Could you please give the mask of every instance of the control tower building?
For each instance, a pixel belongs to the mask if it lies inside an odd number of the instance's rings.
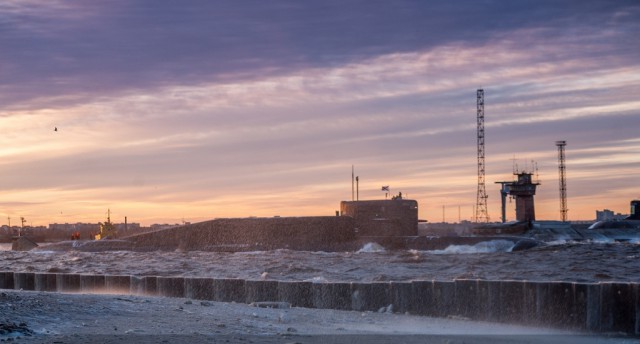
[[[502,198],[503,220],[504,222],[505,195],[513,196],[516,202],[516,221],[529,222],[535,221],[535,216],[534,197],[538,183],[532,181],[532,173],[524,172],[515,173],[517,179],[516,181],[504,182],[495,182],[501,184],[503,197]]]

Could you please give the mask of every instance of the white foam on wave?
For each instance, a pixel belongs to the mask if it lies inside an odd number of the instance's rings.
[[[600,237],[592,239],[591,242],[597,244],[607,244],[614,243],[617,241],[612,238],[604,237]]]
[[[443,250],[426,251],[433,254],[465,254],[484,253],[507,252],[511,252],[511,250],[515,245],[512,241],[506,240],[493,240],[487,241],[480,242],[474,245],[451,245]]]
[[[31,250],[30,252],[34,254],[41,255],[48,254],[52,254],[59,253],[58,251],[48,250]]]
[[[359,253],[374,253],[385,252],[386,250],[380,244],[373,242],[365,244],[361,249],[360,249],[356,252]]]
[[[315,276],[315,277],[308,279],[303,280],[304,282],[321,283],[325,283],[329,281],[324,277],[320,276]]]

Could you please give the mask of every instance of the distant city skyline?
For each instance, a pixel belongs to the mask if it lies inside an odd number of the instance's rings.
[[[0,128],[0,217],[27,220],[31,225],[103,221],[109,208],[113,222],[129,221],[143,224],[193,222],[224,217],[334,215],[342,200],[351,200],[351,165],[359,179],[359,199],[384,199],[383,187],[419,202],[419,218],[435,222],[464,220],[473,220],[477,186],[476,137],[476,89],[485,89],[486,187],[490,220],[500,221],[500,185],[493,182],[513,179],[513,165],[535,172],[541,184],[535,197],[538,220],[560,220],[556,140],[565,140],[568,220],[594,220],[597,210],[610,209],[616,213],[629,213],[629,201],[640,198],[640,135],[640,44],[640,3],[636,1],[408,1],[373,2],[367,1],[186,1],[182,2],[120,1],[60,1],[10,0],[0,3]],[[514,203],[507,207],[507,221],[515,218]]]

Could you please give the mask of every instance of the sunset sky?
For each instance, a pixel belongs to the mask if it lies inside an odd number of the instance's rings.
[[[638,0],[408,1],[135,1],[67,1],[3,0],[0,9],[0,224],[17,225],[21,216],[31,225],[103,221],[109,208],[114,222],[162,223],[195,222],[220,217],[334,215],[341,200],[351,200],[351,165],[360,179],[360,199],[384,199],[383,185],[419,202],[421,220],[454,222],[472,219],[477,190],[476,89],[485,90],[486,189],[491,220],[500,220],[500,186],[493,182],[513,179],[513,168],[536,170],[541,183],[536,196],[537,219],[560,220],[556,140],[566,140],[568,220],[591,220],[602,208],[628,214],[630,200],[640,198],[640,8]],[[514,202],[508,204],[508,220],[515,219]]]

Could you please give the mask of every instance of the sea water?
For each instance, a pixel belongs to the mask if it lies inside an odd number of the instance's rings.
[[[25,252],[10,251],[11,244],[0,244],[0,271],[73,273],[94,274],[116,274],[146,276],[180,276],[226,278],[321,281],[363,281],[452,280],[458,278],[472,279],[592,282],[607,281],[640,282],[640,242],[618,243],[592,243],[558,242],[523,251],[511,252],[512,244],[498,240],[472,245],[453,245],[443,250],[430,251],[408,250],[386,250],[372,243],[365,245],[360,250],[349,252],[319,252],[284,250],[241,252],[167,251],[144,252],[122,251],[84,252],[77,250],[58,251],[48,250],[44,244],[37,249]]]

